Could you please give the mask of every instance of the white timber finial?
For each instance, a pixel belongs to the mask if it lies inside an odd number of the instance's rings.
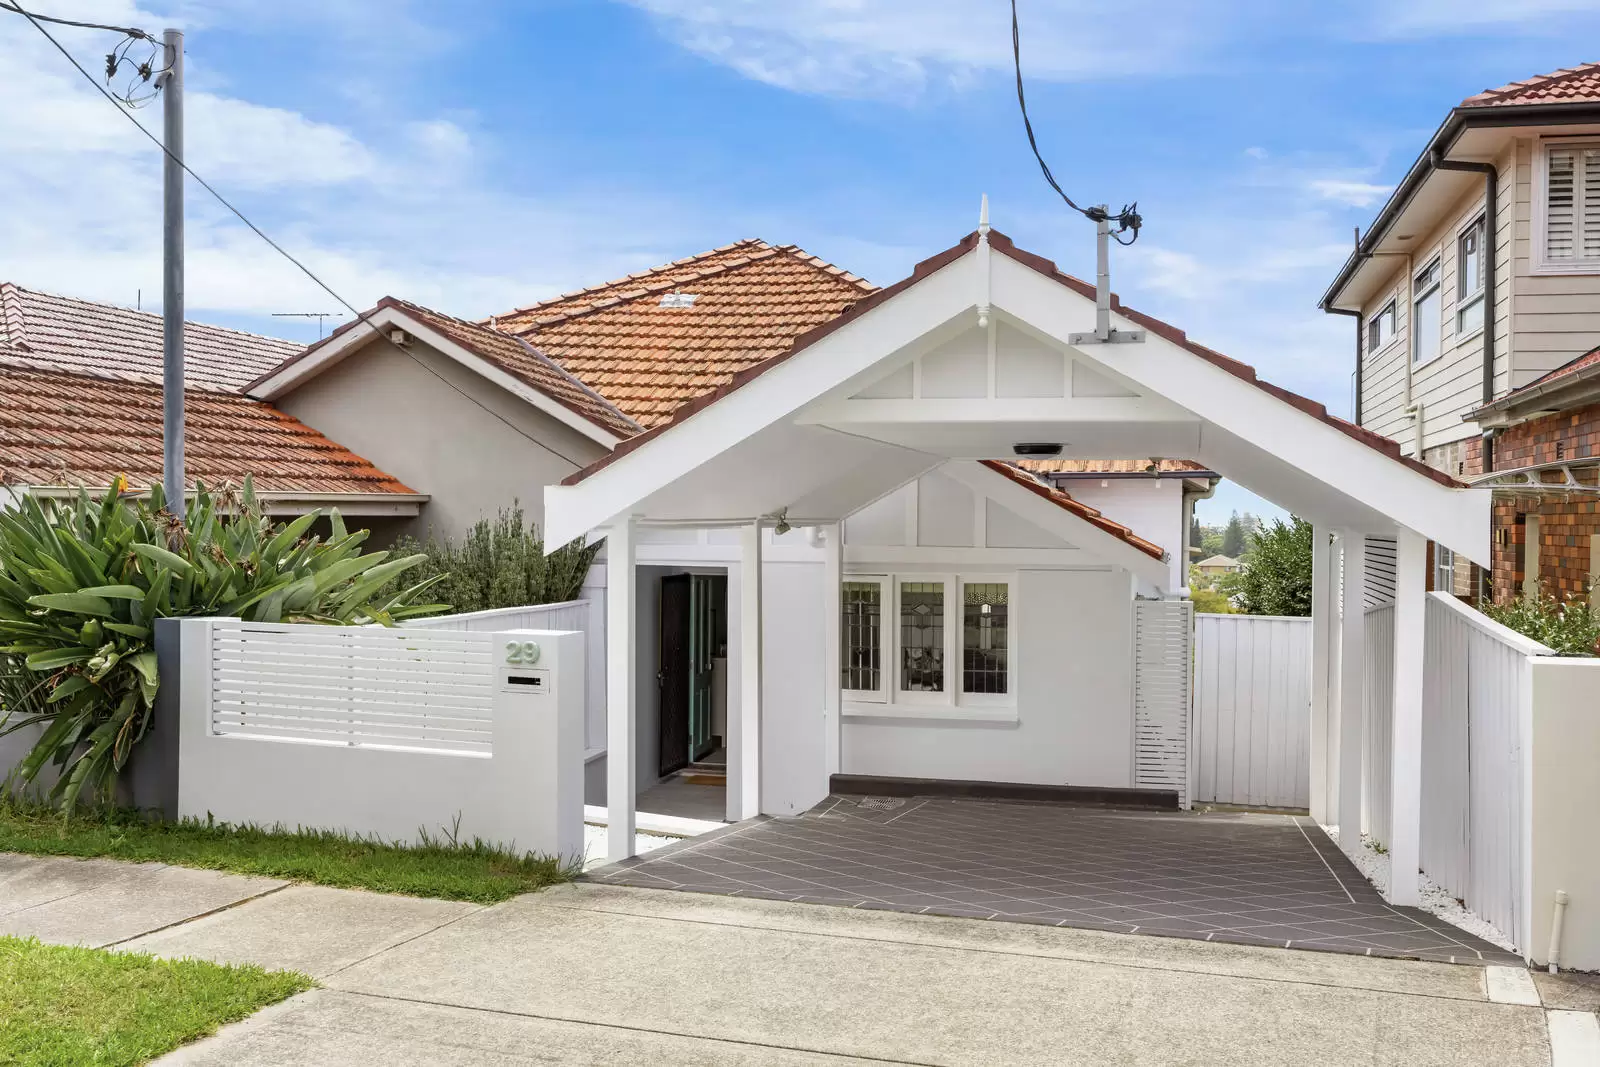
[[[982,193],[978,231],[977,263],[979,274],[979,295],[977,301],[978,323],[980,328],[987,329],[989,325],[991,305],[990,246],[987,238],[990,231],[988,195]]]

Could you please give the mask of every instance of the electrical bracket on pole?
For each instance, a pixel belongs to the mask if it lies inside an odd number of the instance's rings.
[[[1108,206],[1100,205],[1088,211],[1097,224],[1096,328],[1092,333],[1084,332],[1069,334],[1068,343],[1076,347],[1099,344],[1129,344],[1146,342],[1146,333],[1142,330],[1120,330],[1112,327],[1110,319],[1111,303],[1109,254],[1110,232],[1110,218]]]

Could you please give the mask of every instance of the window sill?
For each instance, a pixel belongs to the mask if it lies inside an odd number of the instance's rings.
[[[1015,723],[1020,722],[1016,706],[962,706],[940,705],[852,703],[842,705],[842,716],[846,719],[883,719],[957,721]]]
[[[1456,333],[1454,340],[1451,345],[1452,349],[1457,348],[1483,335],[1484,329],[1482,325],[1477,325],[1463,332]]]
[[[1532,273],[1536,275],[1600,275],[1600,262],[1587,262],[1570,264],[1541,264],[1533,268]]]

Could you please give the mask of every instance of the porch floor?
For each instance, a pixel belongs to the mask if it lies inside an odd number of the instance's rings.
[[[1417,908],[1389,906],[1311,819],[1285,815],[1169,813],[964,799],[833,796],[800,817],[751,820],[586,874],[587,880],[611,884],[1297,948],[1464,963],[1522,964],[1520,959]]]

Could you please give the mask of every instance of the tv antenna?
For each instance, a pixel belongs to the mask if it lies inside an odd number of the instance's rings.
[[[326,319],[343,317],[343,313],[333,312],[297,312],[293,313],[272,313],[272,317],[281,317],[314,318],[318,321],[319,333],[319,341],[324,337],[324,324]]]
[[[1131,245],[1137,240],[1143,221],[1136,202],[1125,205],[1114,214],[1106,204],[1081,207],[1062,188],[1042,156],[1027,112],[1020,58],[1020,34],[1016,0],[1011,0],[1013,48],[1017,96],[1029,144],[1046,181],[1070,208],[1097,224],[1096,329],[1091,333],[1072,333],[1068,339],[1071,345],[1144,343],[1146,334],[1144,330],[1119,330],[1111,326],[1110,316],[1111,304],[1109,246],[1112,239],[1123,245]]]

